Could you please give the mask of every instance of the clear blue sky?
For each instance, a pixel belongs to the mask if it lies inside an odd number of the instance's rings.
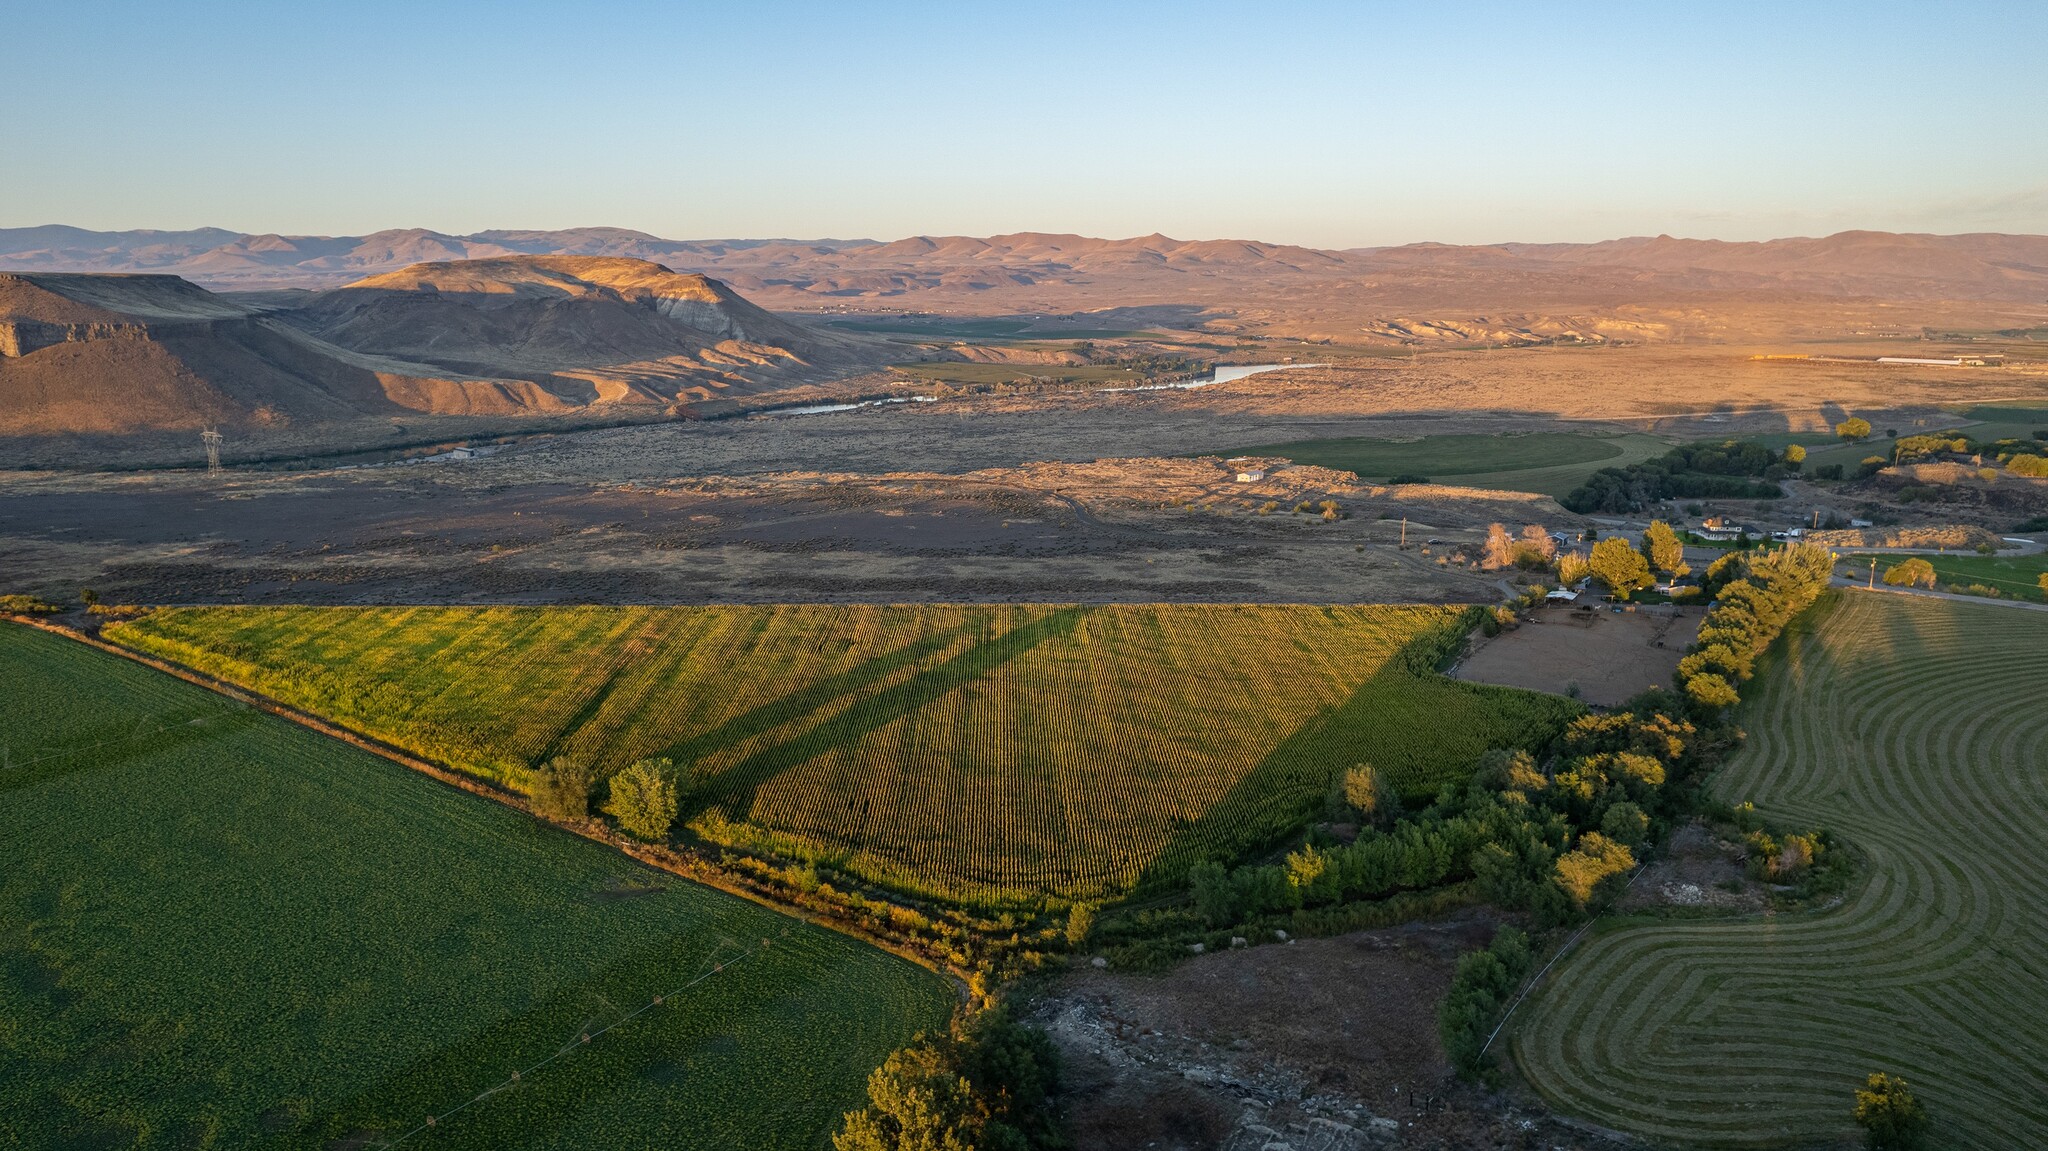
[[[70,0],[9,6],[0,53],[0,226],[192,227],[339,235],[413,225],[460,233],[494,227],[627,226],[667,236],[871,236],[1047,230],[1111,236],[1245,237],[1335,247],[1420,241],[1587,240],[1655,232],[1743,240],[1851,229],[2048,232],[2048,3],[1298,3],[640,3],[410,2],[116,3]]]

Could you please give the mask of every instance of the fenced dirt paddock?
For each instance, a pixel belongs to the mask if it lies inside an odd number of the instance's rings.
[[[1598,604],[1589,612],[1573,606],[1549,605],[1535,609],[1519,626],[1483,641],[1451,671],[1455,678],[1567,695],[1576,683],[1581,700],[1596,706],[1614,707],[1649,687],[1668,687],[1681,655],[1693,641],[1705,616],[1703,608],[1645,604],[1632,611],[1614,612],[1612,605]]]

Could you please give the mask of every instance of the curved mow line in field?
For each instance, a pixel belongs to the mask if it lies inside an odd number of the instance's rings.
[[[1793,636],[1791,656],[1768,674],[1744,716],[1753,738],[1715,783],[1724,798],[1749,799],[1786,822],[1825,824],[1856,843],[1870,856],[1870,882],[1831,912],[1732,922],[1677,922],[1629,927],[1591,938],[1554,973],[1513,1041],[1522,1072],[1560,1108],[1671,1143],[1753,1144],[1843,1137],[1853,1086],[1872,1069],[1898,1070],[1932,1103],[1955,1146],[2020,1147],[2048,1132],[2048,1050],[2037,1027],[2048,1001],[2036,957],[2048,948],[2048,881],[2040,828],[2047,825],[2048,709],[2027,703],[2041,633],[1965,609],[1851,597],[1814,634]]]

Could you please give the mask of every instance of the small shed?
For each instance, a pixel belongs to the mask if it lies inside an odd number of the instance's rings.
[[[1263,480],[1266,475],[1265,470],[1253,468],[1238,471],[1236,475],[1236,482],[1243,483],[1253,483]]]
[[[1545,597],[1547,602],[1571,603],[1579,598],[1580,592],[1565,588],[1559,588],[1549,592]]]

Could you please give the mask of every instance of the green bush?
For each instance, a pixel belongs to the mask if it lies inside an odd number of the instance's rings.
[[[0,613],[31,615],[53,614],[62,611],[61,606],[34,595],[22,594],[0,595]]]
[[[641,759],[614,776],[610,782],[610,795],[604,810],[617,819],[622,829],[640,839],[657,842],[665,841],[678,812],[678,791],[674,763],[666,758]]]
[[[1492,1069],[1492,1059],[1485,1046],[1512,994],[1529,972],[1533,960],[1526,935],[1513,928],[1500,928],[1488,948],[1467,954],[1459,960],[1450,989],[1439,1009],[1439,1032],[1448,1056],[1461,1078],[1472,1080],[1486,1076]]]
[[[595,778],[588,766],[564,757],[558,757],[533,768],[529,797],[535,812],[549,818],[567,821],[583,820],[589,817],[589,800]]]
[[[1002,1009],[981,1015],[950,1036],[922,1042],[895,1053],[868,1077],[868,1106],[846,1114],[843,1129],[832,1138],[834,1151],[1050,1151],[1067,1146],[1052,1103],[1060,1084],[1060,1052],[1043,1030],[1017,1024]]]

